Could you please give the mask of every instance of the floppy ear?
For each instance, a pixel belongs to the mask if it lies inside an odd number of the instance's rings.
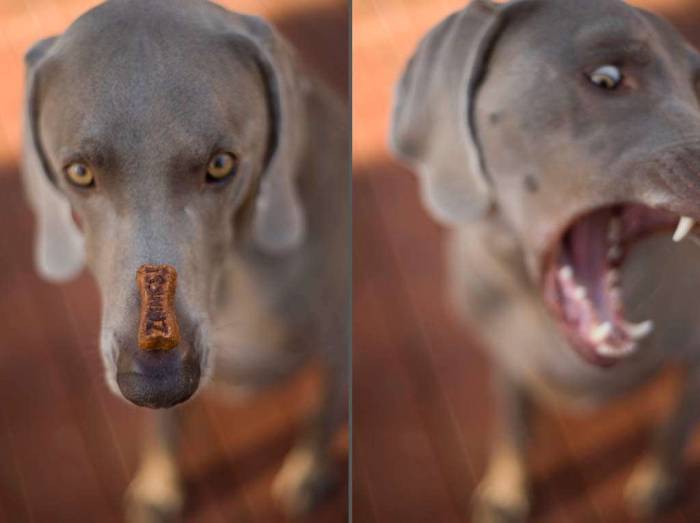
[[[71,217],[71,207],[56,185],[41,146],[38,131],[39,100],[38,91],[38,77],[41,66],[58,37],[52,37],[40,41],[31,48],[25,56],[26,74],[26,85],[25,89],[22,169],[25,192],[36,219],[34,254],[35,267],[41,276],[50,281],[66,281],[76,276],[83,269],[85,262],[84,238]]]
[[[266,78],[272,121],[271,146],[266,168],[261,180],[253,218],[253,235],[258,246],[266,252],[274,254],[288,251],[301,244],[305,236],[305,216],[296,185],[296,178],[301,167],[303,148],[306,143],[306,117],[303,98],[306,85],[297,65],[292,49],[274,29],[260,18],[251,16],[243,16],[242,20],[257,51],[259,64]]]
[[[436,219],[448,225],[463,224],[485,215],[493,205],[492,188],[484,167],[475,130],[473,110],[475,94],[486,70],[489,54],[505,24],[506,14],[518,1],[507,4],[496,4],[488,0],[475,0],[463,10],[453,14],[431,30],[424,38],[406,67],[396,89],[390,137],[390,145],[397,156],[419,173],[423,203]]]

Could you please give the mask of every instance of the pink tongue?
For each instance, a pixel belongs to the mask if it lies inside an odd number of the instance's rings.
[[[568,256],[566,261],[573,269],[575,281],[584,287],[600,321],[609,321],[614,322],[614,312],[611,308],[611,302],[607,287],[608,272],[611,268],[607,259],[609,246],[607,239],[609,222],[612,217],[612,210],[602,210],[574,225],[567,236],[566,244]]]

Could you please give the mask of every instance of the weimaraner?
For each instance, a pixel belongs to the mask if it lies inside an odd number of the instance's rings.
[[[697,81],[700,77],[700,56],[665,20],[616,0],[515,0],[505,4],[478,0],[439,23],[423,40],[405,70],[397,89],[390,142],[397,155],[418,173],[423,202],[435,218],[450,228],[450,291],[459,312],[483,334],[495,362],[500,411],[489,468],[475,495],[475,521],[521,521],[527,519],[529,502],[526,448],[531,431],[527,413],[533,401],[559,401],[582,406],[601,404],[645,382],[665,366],[678,365],[683,369],[684,383],[674,410],[658,430],[651,451],[630,479],[626,493],[633,509],[644,515],[654,515],[670,501],[679,488],[683,450],[700,411],[700,329],[697,316],[700,287],[700,248],[688,242],[673,244],[693,233],[694,221],[700,219],[700,110]]]
[[[127,520],[152,521],[177,517],[184,501],[177,466],[177,418],[172,406],[187,400],[210,378],[229,388],[253,389],[278,381],[314,359],[324,373],[318,411],[287,458],[275,482],[273,492],[290,514],[308,511],[333,482],[334,470],[328,444],[346,414],[349,287],[348,123],[346,110],[335,94],[302,68],[290,47],[271,26],[259,18],[233,13],[204,0],[112,0],[85,13],[61,35],[40,41],[26,54],[27,76],[23,182],[37,223],[35,259],[39,273],[52,282],[70,279],[87,265],[96,279],[102,299],[101,351],[109,387],[136,405],[157,408],[142,464],[127,493]]]

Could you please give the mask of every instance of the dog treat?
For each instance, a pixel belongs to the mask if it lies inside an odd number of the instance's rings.
[[[177,277],[176,269],[169,265],[142,265],[137,272],[137,283],[139,287],[141,302],[138,336],[138,344],[141,349],[171,349],[178,345],[180,338],[179,328],[175,314],[174,305]]]

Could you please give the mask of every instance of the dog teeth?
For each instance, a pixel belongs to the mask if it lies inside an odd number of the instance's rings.
[[[613,329],[613,325],[608,321],[600,324],[593,329],[590,335],[591,340],[595,343],[598,344],[604,340],[612,333]]]
[[[615,347],[606,343],[601,343],[596,346],[596,351],[598,355],[611,358],[622,358],[627,356],[632,353],[636,350],[636,345],[633,343],[627,345],[623,347]]]
[[[613,288],[618,286],[620,279],[620,274],[618,270],[613,269],[608,271],[607,276],[607,282],[609,287]]]
[[[696,222],[691,218],[684,216],[680,218],[680,219],[676,229],[674,233],[673,238],[674,242],[680,242],[687,236],[694,226]]]
[[[623,358],[634,352],[635,348],[634,345],[620,349],[604,343],[597,346],[596,349],[597,353],[601,356],[612,358]]]
[[[562,267],[559,271],[559,275],[563,280],[568,281],[573,279],[574,272],[572,267],[567,265],[567,266]]]
[[[625,323],[625,330],[630,337],[635,340],[638,341],[648,336],[652,332],[654,328],[654,324],[652,320],[648,320],[637,324],[631,323]]]
[[[610,243],[617,244],[621,240],[622,224],[620,217],[612,217],[608,224],[608,239]]]
[[[575,290],[573,294],[574,298],[580,301],[586,300],[587,296],[587,291],[585,287],[578,285]]]
[[[610,345],[606,343],[599,343],[596,347],[596,351],[600,356],[611,357],[620,357],[619,351]]]

